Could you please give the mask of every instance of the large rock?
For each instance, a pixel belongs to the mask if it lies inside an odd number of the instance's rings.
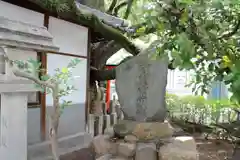
[[[104,130],[104,134],[109,136],[112,137],[114,136],[114,132],[113,127],[109,127]]]
[[[112,156],[111,154],[106,154],[104,155],[103,155],[97,158],[96,160],[110,160]]]
[[[136,150],[135,160],[157,160],[156,145],[153,143],[139,143]]]
[[[165,98],[166,89],[167,81],[168,65],[167,61],[161,59],[155,60],[151,60],[148,55],[149,48],[137,56],[120,65],[116,69],[116,90],[118,94],[118,98],[124,115],[124,119],[129,120],[133,120],[141,122],[163,122],[167,114]]]
[[[113,158],[109,159],[111,160],[133,160],[131,158],[121,157],[115,157]]]
[[[121,142],[123,143],[119,143],[118,146],[118,155],[120,155],[126,157],[132,157],[135,153],[136,148],[136,144],[131,143],[127,143]]]
[[[126,135],[124,138],[125,143],[126,142],[135,144],[138,140],[138,138],[136,136],[132,135]]]
[[[117,152],[117,145],[114,143],[110,141],[110,137],[107,135],[99,135],[94,138],[92,142],[92,146],[95,152],[98,156],[108,154],[110,153],[113,154]]]
[[[171,140],[170,143],[164,145],[160,147],[159,154],[159,159],[164,160],[197,160],[199,159],[198,152],[196,146],[197,146],[195,141],[193,137],[181,136],[183,137],[176,137]]]
[[[168,138],[172,136],[174,131],[174,130],[171,126],[167,121],[163,122],[139,122],[135,121],[121,120],[123,121],[119,121],[119,123],[114,125],[114,131],[116,134],[124,137],[128,135],[134,135],[140,141],[145,141],[158,139],[163,138]]]

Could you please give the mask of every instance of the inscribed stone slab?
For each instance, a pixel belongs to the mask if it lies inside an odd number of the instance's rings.
[[[135,57],[120,65],[116,69],[116,88],[118,95],[120,104],[121,104],[125,119],[131,120],[142,121],[149,121],[147,122],[155,121],[159,121],[163,122],[166,116],[166,110],[165,95],[166,91],[167,79],[168,66],[167,61],[161,60],[163,59],[153,60],[149,59],[147,54],[142,54]]]

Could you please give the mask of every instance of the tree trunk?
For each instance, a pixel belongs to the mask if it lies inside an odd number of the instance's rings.
[[[90,72],[90,80],[92,81],[96,80],[98,81],[102,81],[111,80],[116,78],[116,68],[112,68],[114,69],[107,70],[103,70],[91,69]],[[127,57],[121,61],[120,64],[126,62],[126,61],[131,59],[133,57]]]
[[[50,123],[49,136],[51,143],[51,147],[54,160],[61,160],[59,159],[58,144],[58,136],[57,138],[58,133],[59,121],[61,112],[60,111],[60,106],[58,92],[58,85],[55,85],[55,87],[52,91],[53,103],[53,109],[51,113],[50,112],[50,117],[49,119]]]
[[[50,125],[49,136],[51,144],[51,148],[53,157],[54,160],[60,160],[58,150],[58,142],[57,133],[57,129],[53,126],[55,126],[54,121],[55,120],[51,117],[50,119],[49,117]]]
[[[108,59],[110,58],[116,53],[123,48],[114,41],[111,41],[109,42],[103,47],[99,49],[97,53],[99,53],[95,56],[97,61],[96,62],[96,68],[101,69],[106,69],[104,68]]]

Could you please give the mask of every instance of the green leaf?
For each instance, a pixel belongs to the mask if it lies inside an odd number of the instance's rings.
[[[74,60],[73,58],[67,66],[68,69],[73,68],[74,68],[82,61],[78,58],[74,58]]]
[[[31,58],[28,60],[28,64],[29,62],[33,67],[35,69],[39,69],[39,68],[41,65],[42,64],[38,61]]]
[[[141,34],[145,32],[146,29],[143,25],[143,27],[138,28],[136,32]]]
[[[180,3],[187,4],[189,5],[193,3],[193,0],[179,0]]]
[[[41,80],[46,81],[50,79],[50,76],[48,75],[42,75],[41,78]]]
[[[180,20],[181,24],[186,24],[184,23],[188,22],[188,16],[189,18],[188,12],[185,8],[183,12],[181,15],[181,16]]]
[[[63,67],[61,70],[62,73],[68,73],[69,70],[67,69],[69,68]]]

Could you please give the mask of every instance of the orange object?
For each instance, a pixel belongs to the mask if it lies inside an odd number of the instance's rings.
[[[108,80],[107,82],[106,91],[106,95],[105,100],[106,98],[106,103],[107,111],[108,111],[110,104],[110,99],[111,101],[110,97],[111,93],[110,94],[111,84],[111,80]],[[110,70],[116,67],[117,66],[111,65],[109,65],[105,67],[109,70]]]

